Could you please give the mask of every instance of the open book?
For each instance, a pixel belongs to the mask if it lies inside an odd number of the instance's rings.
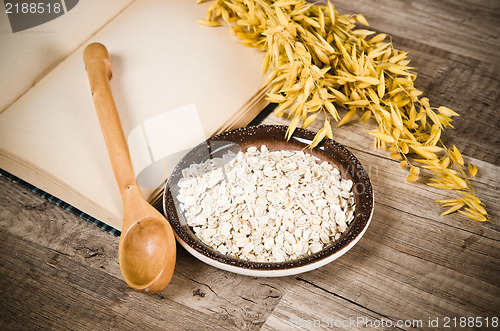
[[[70,11],[48,23],[17,33],[12,33],[5,16],[0,23],[0,96],[0,168],[49,193],[118,230],[122,227],[122,205],[96,115],[82,58],[83,48],[91,42],[99,42],[105,45],[110,53],[113,71],[111,86],[128,143],[138,183],[146,199],[153,199],[175,165],[185,152],[215,133],[248,124],[266,105],[265,92],[261,88],[265,78],[260,71],[263,54],[254,49],[241,46],[226,27],[212,28],[197,24],[196,19],[205,17],[206,4],[197,5],[195,0],[116,0],[110,1],[86,0],[80,2]]]

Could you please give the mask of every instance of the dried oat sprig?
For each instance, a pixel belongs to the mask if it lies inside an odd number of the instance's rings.
[[[443,144],[446,154],[440,163],[432,170],[436,174],[436,178],[431,179],[432,183],[428,183],[428,185],[440,188],[456,190],[463,197],[454,199],[436,200],[444,207],[450,207],[441,215],[443,216],[456,211],[473,220],[481,222],[491,222],[491,221],[483,203],[478,199],[470,182],[469,179],[477,174],[477,166],[468,163],[469,178],[466,174],[464,169],[465,165],[462,157],[459,151],[454,145],[452,150],[447,148]],[[452,164],[456,171],[451,168]]]
[[[457,199],[439,200],[442,205],[449,208],[443,215],[457,211],[476,221],[490,221],[484,206],[477,197],[465,173],[463,159],[455,146],[450,150],[441,142],[441,134],[445,127],[451,127],[452,117],[459,115],[447,107],[431,107],[429,101],[414,86],[416,74],[412,72],[406,52],[395,49],[387,36],[365,29],[358,29],[359,25],[369,25],[363,15],[340,15],[329,1],[326,6],[317,5],[301,0],[216,0],[208,8],[206,18],[198,22],[211,26],[220,25],[220,20],[225,21],[244,45],[265,51],[262,71],[269,74],[264,84],[270,88],[269,100],[278,104],[275,114],[292,118],[285,136],[289,139],[297,127],[306,128],[316,120],[318,113],[323,112],[338,122],[337,126],[344,125],[362,112],[359,120],[365,123],[372,117],[377,123],[377,128],[368,132],[374,137],[374,148],[386,150],[394,159],[401,160],[401,167],[411,169],[406,181],[413,182],[417,180],[421,168],[430,170],[434,176],[428,185],[458,191],[462,197]],[[327,115],[323,127],[316,135],[310,146],[314,148],[325,136],[332,139],[332,129],[329,118]],[[337,107],[349,110],[341,119]],[[469,166],[471,176],[477,172],[477,167]]]

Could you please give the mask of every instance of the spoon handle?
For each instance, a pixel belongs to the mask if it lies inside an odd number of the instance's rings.
[[[112,94],[109,81],[112,77],[112,72],[109,54],[105,46],[99,43],[92,43],[85,48],[83,55],[85,66],[88,76],[94,103],[98,118],[107,148],[115,178],[122,197],[123,202],[127,199],[128,192],[132,191],[136,191],[137,185],[127,145],[117,110]]]

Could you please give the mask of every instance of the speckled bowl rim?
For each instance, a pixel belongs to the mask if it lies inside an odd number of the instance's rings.
[[[287,127],[278,125],[257,125],[225,132],[217,135],[189,151],[178,163],[169,177],[164,191],[163,204],[164,212],[174,231],[177,239],[186,250],[199,259],[204,262],[228,271],[255,276],[280,276],[296,274],[322,266],[341,256],[356,244],[365,232],[371,220],[373,214],[374,198],[371,183],[368,175],[364,168],[354,155],[341,145],[330,139],[325,139],[316,147],[312,150],[306,149],[315,136],[313,132],[297,128],[288,142],[284,138]],[[303,150],[323,161],[327,161],[339,168],[342,177],[350,179],[354,182],[353,189],[356,206],[354,219],[339,239],[319,252],[300,259],[285,262],[267,263],[245,261],[221,254],[202,243],[185,223],[182,214],[180,220],[170,187],[182,177],[181,171],[193,163],[198,163],[202,161],[200,157],[206,159],[207,146],[227,143],[240,148],[244,151],[250,146],[255,146],[259,147],[264,144],[271,150]],[[210,151],[211,155],[220,156],[224,150]]]

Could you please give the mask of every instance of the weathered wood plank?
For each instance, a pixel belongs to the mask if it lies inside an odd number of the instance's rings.
[[[381,315],[375,311],[371,311],[353,301],[343,297],[324,288],[322,288],[298,276],[297,278],[298,282],[289,289],[262,328],[264,330],[323,330],[327,329],[346,330],[355,330],[364,328],[369,323],[374,321],[385,320],[390,321],[389,317]],[[391,328],[382,327],[376,329],[387,330]],[[399,328],[392,328],[393,331]]]
[[[355,1],[343,0],[332,1],[341,14],[354,14],[361,13],[365,15],[372,28],[384,33],[404,37],[458,54],[492,63],[497,62],[500,49],[499,37],[500,33],[499,19],[500,15],[500,6],[498,1],[462,1],[458,0],[444,1],[423,0],[415,1],[385,0],[359,0]]]
[[[78,217],[13,183],[0,176],[0,233],[20,238],[24,245],[33,245],[45,247],[55,254],[58,253],[75,263],[86,266],[91,272],[95,269],[113,278],[113,284],[121,284],[121,290],[125,284],[122,280],[118,264],[118,238],[113,236]],[[200,314],[208,316],[214,321],[221,321],[222,325],[242,329],[257,329],[263,324],[274,307],[279,301],[285,289],[280,279],[259,279],[234,274],[216,269],[197,260],[179,246],[176,268],[172,281],[159,295],[179,305],[177,309],[182,310],[187,307]],[[146,305],[152,300],[150,296],[142,295],[142,299]],[[37,260],[29,263],[38,264]],[[88,284],[90,290],[93,284]],[[5,257],[10,256],[4,252]],[[85,302],[87,298],[81,298]]]
[[[157,330],[170,329],[178,330],[187,329],[197,329],[201,325],[217,325],[222,329],[232,329],[231,324],[174,302],[160,294],[147,297],[131,289],[122,281],[101,270],[90,268],[85,264],[77,262],[67,255],[21,239],[14,235],[8,234],[2,231],[0,235],[0,249],[3,253],[0,262],[0,323],[4,329],[77,329],[84,330],[101,329],[153,329]]]
[[[451,269],[442,267],[418,257],[372,242],[368,236],[362,245],[353,249],[345,259],[339,259],[337,262],[300,277],[326,289],[356,301],[357,303],[386,316],[403,319],[425,319],[436,316],[496,316],[500,313],[497,299],[499,294],[498,287],[461,274]]]
[[[295,285],[287,292],[266,323],[264,328],[279,330],[284,325],[293,325],[291,318],[304,324],[310,321],[329,319],[344,321],[361,318],[361,325],[342,327],[341,330],[364,329],[366,321],[383,320],[397,325],[397,321],[414,321],[417,329],[427,329],[429,320],[439,318],[442,328],[444,317],[478,316],[483,318],[499,316],[500,312],[497,298],[499,294],[498,286],[494,286],[457,272],[373,241],[368,236],[361,240],[359,244],[339,259],[324,267],[297,277],[303,284]],[[308,292],[302,289],[306,284],[315,287],[321,294],[308,296]],[[354,302],[357,309],[350,309]],[[337,303],[338,298],[343,299]]]
[[[20,186],[13,183],[4,177],[0,176],[1,193],[0,198],[0,231],[13,235],[33,243],[62,253],[72,257],[76,262],[83,263],[93,268],[100,269],[117,278],[121,277],[118,264],[118,245],[119,239],[101,229]]]
[[[230,323],[236,329],[255,330],[260,328],[274,308],[279,302],[289,283],[295,282],[294,278],[257,278],[233,274],[207,265],[188,254],[184,249],[180,249],[178,256],[174,279],[162,293],[165,297],[208,315],[213,316]]]
[[[378,204],[373,221],[363,239],[350,251],[327,266],[298,276],[298,280],[321,290],[321,294],[309,297],[308,292],[300,289],[304,284],[293,285],[286,293],[265,324],[265,329],[277,329],[294,324],[307,325],[314,321],[348,321],[359,318],[361,323],[340,329],[363,329],[367,320],[385,320],[396,325],[398,320],[420,322],[418,329],[427,328],[430,319],[440,318],[441,327],[445,317],[472,316],[491,319],[500,315],[500,306],[498,302],[500,291],[498,278],[499,271],[498,241],[475,235],[470,236],[462,230],[442,228],[438,225],[429,226],[429,221],[418,216],[396,212],[393,208]],[[341,297],[344,302],[336,304],[349,307],[338,313],[335,303]],[[353,311],[349,308],[353,302],[359,307]],[[488,273],[484,278],[482,273]]]

